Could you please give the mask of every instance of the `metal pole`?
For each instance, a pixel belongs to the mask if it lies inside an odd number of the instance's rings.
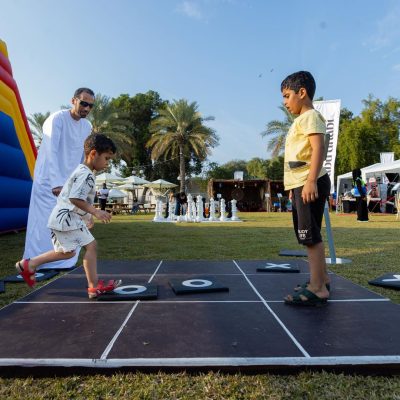
[[[336,264],[336,257],[331,226],[329,212],[329,207],[328,202],[325,203],[324,214],[326,226],[326,230],[329,248],[330,258],[332,264]]]

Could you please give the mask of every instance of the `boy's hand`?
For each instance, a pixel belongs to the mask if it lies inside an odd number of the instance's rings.
[[[112,217],[111,214],[106,211],[101,210],[97,210],[95,214],[94,214],[96,218],[104,223],[108,223],[110,222]]]
[[[314,202],[318,197],[318,191],[317,184],[312,182],[307,181],[303,187],[302,194],[301,194],[303,201],[304,204],[311,203],[309,202]]]

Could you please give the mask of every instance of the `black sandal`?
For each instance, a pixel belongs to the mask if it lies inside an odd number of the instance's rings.
[[[295,289],[296,292],[298,292],[303,289],[307,289],[307,287],[310,283],[310,281],[308,281],[300,285],[299,283]],[[330,283],[326,283],[325,285],[327,290],[328,290],[329,293],[331,288],[330,286]]]
[[[300,306],[317,306],[315,307],[323,306],[327,304],[328,300],[327,298],[321,298],[316,295],[312,292],[305,288],[303,290],[292,295],[292,300],[285,298],[285,304],[289,305]],[[306,299],[305,301],[301,296],[305,297]]]

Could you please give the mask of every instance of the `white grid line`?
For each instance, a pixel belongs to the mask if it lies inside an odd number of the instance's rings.
[[[140,300],[138,300],[129,312],[126,318],[109,343],[100,358],[102,360],[108,359],[107,358],[107,357],[118,338],[122,331],[125,327],[133,313],[136,309],[140,302]],[[158,271],[161,266],[163,261],[161,260],[153,274],[148,281],[148,283],[150,283]]]
[[[287,334],[305,357],[310,358],[310,356],[307,352],[301,345],[289,330],[276,314],[270,307],[266,301],[261,295],[252,283],[248,278],[244,272],[236,262],[235,260],[232,260],[233,262],[242,274],[255,293],[262,301],[264,305]]]

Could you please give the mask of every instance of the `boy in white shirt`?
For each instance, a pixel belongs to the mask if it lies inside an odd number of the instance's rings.
[[[284,180],[285,190],[290,190],[290,195],[294,228],[299,243],[305,245],[307,250],[310,273],[310,280],[297,288],[294,294],[285,297],[285,304],[299,306],[316,306],[326,304],[329,297],[330,285],[326,267],[324,246],[321,234],[321,227],[325,204],[330,192],[330,179],[323,165],[327,148],[327,141],[325,120],[319,112],[314,109],[312,101],[316,86],[313,76],[308,71],[300,71],[287,76],[281,84],[281,90],[285,106],[291,114],[297,115],[288,133],[285,145]]]
[[[106,285],[103,281],[98,279],[97,270],[97,255],[96,242],[89,230],[93,225],[93,216],[104,223],[111,222],[111,214],[105,211],[96,209],[93,205],[95,194],[95,176],[93,171],[99,171],[107,168],[110,160],[115,156],[116,148],[111,139],[101,134],[92,134],[84,142],[85,161],[77,167],[64,185],[56,204],[49,218],[47,227],[51,229],[51,235],[54,249],[30,259],[23,259],[16,263],[16,269],[30,287],[35,286],[35,269],[45,263],[66,259],[73,257],[78,247],[84,247],[86,251],[83,260],[83,264],[88,284],[88,298],[95,298],[100,294],[114,290],[122,281],[111,280]]]

